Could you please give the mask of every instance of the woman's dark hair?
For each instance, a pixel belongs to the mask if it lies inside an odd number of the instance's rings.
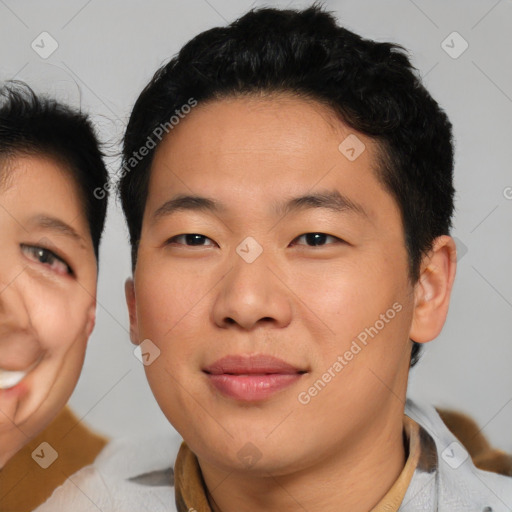
[[[288,92],[307,99],[313,99],[331,108],[348,127],[374,138],[379,148],[378,177],[400,207],[410,265],[410,277],[413,284],[418,281],[422,256],[430,250],[435,237],[449,233],[453,208],[453,154],[451,125],[445,113],[425,89],[402,47],[393,43],[371,41],[337,25],[335,18],[316,4],[304,10],[253,9],[228,26],[209,29],[190,40],[170,62],[159,69],[140,95],[133,109],[124,138],[122,177],[119,184],[119,191],[130,234],[133,267],[135,266],[153,156],[159,140],[154,141],[155,129],[163,125],[192,98],[198,103],[252,93]],[[133,158],[150,140],[154,143],[145,158]],[[420,344],[413,343],[411,366],[419,358]]]
[[[53,99],[36,95],[28,85],[18,81],[11,81],[0,87],[0,160],[5,161],[19,156],[36,155],[46,156],[61,162],[70,173],[78,187],[89,227],[96,257],[98,258],[99,245],[104,225],[107,207],[108,191],[105,185],[108,181],[108,173],[104,163],[102,153],[92,125],[87,116]],[[99,189],[103,190],[100,200],[95,192]]]

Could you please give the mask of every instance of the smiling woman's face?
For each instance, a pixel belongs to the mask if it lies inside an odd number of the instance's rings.
[[[82,367],[87,339],[94,327],[97,265],[89,229],[77,188],[70,174],[63,166],[52,159],[36,156],[19,156],[2,164],[2,179],[0,188],[0,466],[25,443],[45,427],[66,403],[76,384]]]
[[[321,106],[294,98],[263,99],[241,98],[200,105],[160,144],[153,162],[134,280],[134,295],[127,286],[134,341],[152,340],[141,348],[161,354],[146,369],[148,380],[161,408],[200,459],[203,470],[206,463],[227,470],[244,467],[246,457],[259,460],[254,470],[279,474],[305,468],[354,447],[361,436],[379,440],[384,434],[382,426],[394,421],[400,434],[411,345],[409,341],[414,301],[400,212],[397,204],[376,177],[376,148],[372,140],[348,129]]]

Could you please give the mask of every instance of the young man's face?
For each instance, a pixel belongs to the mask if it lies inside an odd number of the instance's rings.
[[[224,100],[198,106],[161,143],[153,162],[133,286],[126,284],[134,342],[144,341],[149,359],[161,354],[145,367],[149,382],[161,409],[203,463],[230,471],[234,468],[282,474],[304,468],[351,449],[364,438],[380,439],[390,422],[401,423],[411,347],[409,340],[415,300],[399,207],[376,177],[376,147],[372,140],[347,128],[320,105],[295,98],[278,96],[266,99],[244,98]],[[172,201],[186,195],[200,198]]]
[[[94,324],[97,267],[92,243],[81,200],[70,175],[61,165],[48,158],[26,156],[2,163],[2,180],[0,187],[0,439],[1,463],[46,426],[66,403],[78,379],[83,361],[86,343]]]

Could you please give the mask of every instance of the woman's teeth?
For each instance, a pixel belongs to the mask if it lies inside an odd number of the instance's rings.
[[[27,375],[28,371],[11,371],[5,370],[0,368],[0,389],[7,389],[11,388],[15,386]]]

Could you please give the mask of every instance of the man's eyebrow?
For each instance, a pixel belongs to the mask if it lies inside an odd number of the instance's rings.
[[[274,204],[274,210],[278,215],[285,216],[292,212],[310,209],[322,208],[330,210],[336,213],[345,212],[352,212],[367,217],[369,216],[362,205],[342,194],[337,190],[325,190],[292,198],[284,202]]]
[[[344,212],[352,212],[367,217],[368,215],[364,208],[358,203],[345,196],[336,190],[327,190],[295,197],[273,204],[273,212],[279,216],[284,216],[296,211],[319,208],[327,209],[337,213]],[[217,214],[228,210],[227,206],[213,199],[201,196],[197,196],[180,194],[167,201],[155,211],[152,217],[153,222],[157,221],[159,218],[171,215],[177,211],[199,211]]]
[[[195,196],[180,194],[167,201],[156,210],[152,216],[153,222],[158,220],[162,217],[168,216],[177,211],[199,211],[215,213],[220,213],[226,210],[226,207],[217,201],[212,199],[200,196]]]
[[[29,224],[36,227],[55,232],[55,233],[63,235],[78,242],[83,245],[85,244],[84,238],[72,227],[68,224],[61,220],[54,217],[49,216],[45,215],[36,215],[30,219]]]

